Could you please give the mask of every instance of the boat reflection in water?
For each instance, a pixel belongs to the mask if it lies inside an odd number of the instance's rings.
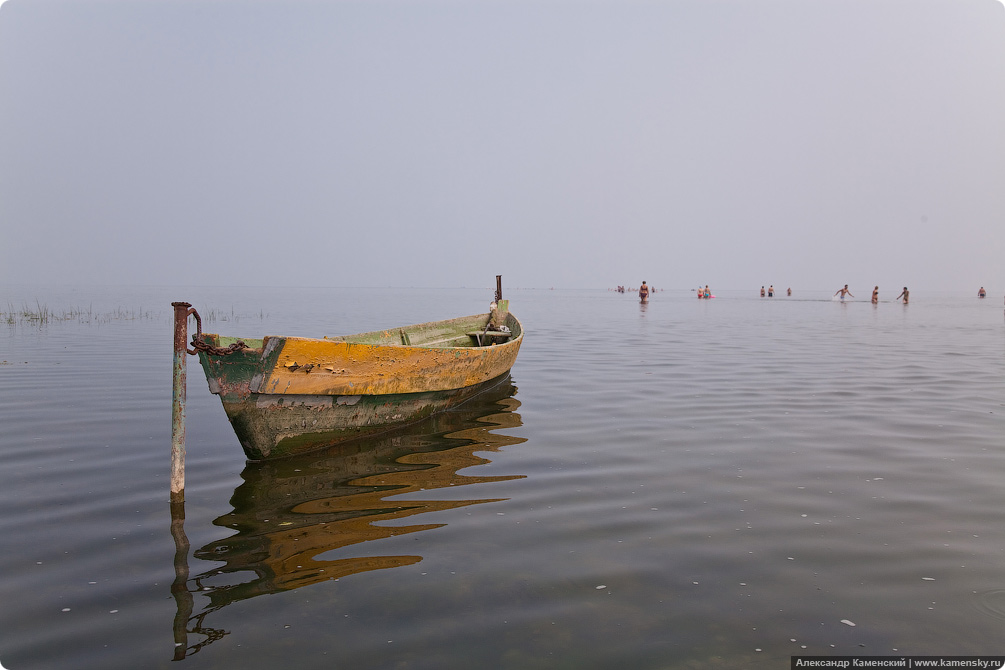
[[[260,595],[282,592],[362,572],[414,564],[422,560],[422,556],[398,555],[337,558],[339,551],[364,542],[441,527],[442,523],[385,526],[376,524],[417,515],[501,500],[505,498],[441,501],[400,499],[410,492],[518,479],[523,475],[497,476],[460,475],[457,471],[491,461],[474,453],[490,451],[526,441],[503,432],[521,424],[513,382],[509,379],[454,410],[438,414],[404,432],[280,460],[248,463],[241,476],[245,481],[235,491],[231,500],[234,510],[216,519],[215,524],[238,532],[194,551],[195,558],[225,563],[190,578],[184,569],[184,589],[173,589],[179,606],[175,627],[175,658],[183,658],[227,633],[204,626],[205,616],[235,602]],[[193,616],[195,593],[209,598],[209,605]],[[201,634],[206,638],[189,647],[187,633]],[[235,584],[232,574],[247,573],[251,579]]]

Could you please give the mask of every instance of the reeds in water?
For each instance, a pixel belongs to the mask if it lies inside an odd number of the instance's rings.
[[[0,321],[10,326],[28,326],[43,327],[58,322],[74,321],[80,323],[104,323],[114,321],[142,319],[148,319],[154,316],[147,310],[126,309],[119,307],[109,312],[103,313],[95,313],[92,306],[85,308],[78,307],[59,310],[54,310],[36,300],[34,307],[25,302],[19,308],[8,302],[7,311],[0,311]]]
[[[95,312],[92,305],[85,308],[78,307],[59,310],[54,310],[37,300],[33,306],[24,302],[20,308],[9,302],[6,311],[0,311],[0,322],[12,327],[19,326],[45,327],[53,323],[72,321],[83,324],[99,324],[117,321],[127,321],[141,319],[157,319],[163,315],[143,308],[131,309],[119,307],[107,312]],[[227,310],[210,309],[203,317],[203,321],[209,323],[220,321],[239,321],[243,319],[254,319],[263,320],[266,316],[263,309],[259,314],[237,314],[232,306],[228,314]]]

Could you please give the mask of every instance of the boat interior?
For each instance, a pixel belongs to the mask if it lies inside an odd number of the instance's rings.
[[[490,325],[490,314],[475,315],[446,320],[342,336],[323,336],[328,341],[387,346],[409,346],[435,348],[478,347],[504,343],[519,336],[521,329],[519,321],[506,312],[501,318],[503,327],[494,329]],[[250,350],[262,350],[264,339],[230,337],[213,334],[205,334],[206,340],[215,346],[225,347],[240,340],[244,342]]]

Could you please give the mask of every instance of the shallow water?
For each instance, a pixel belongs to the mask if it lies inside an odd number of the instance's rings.
[[[171,300],[190,300],[204,316],[207,331],[243,336],[344,334],[485,311],[491,289],[10,288],[6,306],[81,311],[42,327],[21,321],[0,332],[0,603],[0,662],[6,668],[168,668],[174,658],[191,668],[596,668],[787,667],[790,654],[959,655],[1000,653],[1005,630],[1005,386],[1005,318],[1000,302],[959,295],[912,295],[912,304],[835,303],[826,292],[769,299],[729,291],[703,302],[687,292],[659,292],[643,307],[632,296],[603,291],[506,290],[528,334],[509,388],[405,432],[377,439],[348,454],[323,452],[276,463],[246,464],[217,398],[210,394],[195,359],[189,359],[185,519],[173,525],[167,492],[170,466]]]

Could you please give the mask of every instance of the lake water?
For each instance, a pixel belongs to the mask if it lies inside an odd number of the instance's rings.
[[[173,522],[169,503],[172,299],[193,302],[209,331],[242,336],[343,334],[486,311],[492,289],[24,288],[8,287],[0,312],[49,311],[72,317],[39,325],[17,318],[0,333],[0,660],[7,670],[145,668],[551,669],[556,668],[788,668],[790,655],[1001,655],[1005,634],[1005,316],[1000,298],[914,292],[911,304],[831,301],[829,291],[766,299],[736,291],[702,302],[686,291],[656,293],[647,306],[618,292],[505,289],[527,335],[509,387],[399,434],[371,441],[347,454],[332,451],[266,464],[247,464],[217,397],[210,394],[196,358],[189,358],[185,519]]]

